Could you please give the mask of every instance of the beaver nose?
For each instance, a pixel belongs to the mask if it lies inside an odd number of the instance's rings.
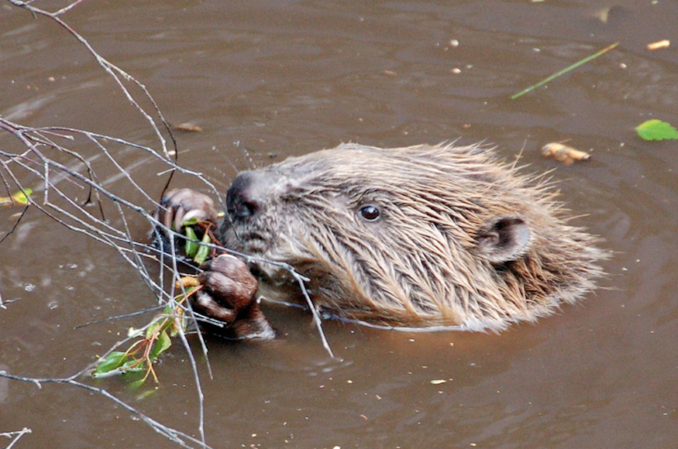
[[[239,174],[232,183],[227,192],[227,211],[231,218],[238,220],[249,220],[255,217],[263,211],[264,205],[264,201],[262,195],[262,177],[260,173],[255,171],[247,171]]]

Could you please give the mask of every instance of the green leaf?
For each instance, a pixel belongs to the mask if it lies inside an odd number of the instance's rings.
[[[100,362],[95,371],[95,374],[104,374],[116,369],[123,365],[127,359],[127,354],[124,352],[115,351],[108,354],[105,359]]]
[[[123,374],[128,373],[142,372],[144,369],[143,363],[139,363],[139,359],[134,358],[129,360],[119,368]]]
[[[22,191],[20,191],[12,195],[12,201],[17,205],[27,205],[28,203],[28,199],[32,194],[32,189],[28,188],[26,188]]]
[[[191,226],[196,225],[199,221],[196,217],[192,217],[194,218],[191,218],[182,222],[181,225],[183,227]]]
[[[164,324],[162,319],[158,316],[156,316],[153,322],[148,326],[146,330],[145,337],[146,339],[150,339],[154,334],[160,332],[161,328]]]
[[[185,332],[186,330],[187,324],[187,320],[185,316],[186,315],[183,315],[173,321],[177,324],[175,325],[174,325],[169,329],[169,333],[170,337],[176,337],[180,332],[181,331]]]
[[[656,119],[652,119],[645,122],[636,127],[636,131],[641,138],[645,140],[655,140],[678,139],[678,130],[668,123]]]
[[[160,315],[167,317],[171,317],[174,313],[174,309],[169,303],[163,310],[162,314]]]
[[[166,331],[162,331],[159,335],[150,354],[149,358],[153,361],[157,360],[158,356],[163,352],[168,349],[171,345],[171,340],[169,336]]]
[[[194,259],[193,257],[194,262],[198,265],[202,265],[208,258],[210,253],[210,249],[207,245],[211,243],[211,240],[208,233],[206,231],[201,242],[206,245],[200,245],[199,249],[196,253]]]
[[[169,315],[161,314],[163,315],[156,315],[153,322],[149,326],[146,330],[145,338],[148,339],[153,338],[154,335],[164,331],[168,329],[172,324],[171,316],[172,312],[170,310]]]
[[[197,235],[192,227],[185,227],[185,234],[187,238],[185,245],[185,252],[187,257],[191,257],[195,256],[197,252],[199,247],[197,243],[196,244],[197,239]]]

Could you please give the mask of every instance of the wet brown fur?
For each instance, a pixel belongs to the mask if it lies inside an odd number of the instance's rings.
[[[470,329],[503,329],[512,322],[533,321],[554,312],[563,303],[573,303],[594,287],[594,280],[603,274],[597,262],[606,256],[596,247],[597,239],[567,222],[552,190],[541,179],[520,175],[515,167],[498,161],[491,150],[477,146],[457,147],[449,144],[390,149],[347,144],[288,160],[244,175],[254,179],[242,193],[261,207],[254,216],[244,218],[231,210],[221,229],[228,247],[270,260],[289,263],[310,280],[309,288],[316,305],[346,317],[413,326],[458,325]],[[529,229],[529,238],[508,255],[485,249],[485,236],[497,221],[523,223],[517,229]],[[382,212],[378,222],[361,220],[360,207],[375,204]],[[259,268],[273,279],[284,276],[280,269],[262,263]]]

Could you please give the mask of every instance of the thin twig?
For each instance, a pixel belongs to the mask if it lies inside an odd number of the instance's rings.
[[[8,446],[7,445],[5,449],[11,449],[20,438],[26,434],[28,434],[32,433],[31,429],[29,428],[24,428],[20,431],[8,432],[0,433],[0,437],[12,438],[12,440]]]
[[[163,192],[167,189],[174,173],[182,173],[198,180],[223,203],[223,199],[215,185],[198,172],[184,168],[177,163],[178,149],[168,124],[154,99],[142,83],[97,53],[84,37],[61,18],[85,0],[76,0],[55,12],[49,12],[34,6],[32,1],[8,0],[13,5],[55,22],[75,38],[91,54],[98,64],[113,80],[132,106],[151,127],[157,140],[157,149],[111,136],[65,127],[26,127],[0,117],[0,129],[14,136],[21,151],[13,152],[6,147],[0,149],[0,175],[7,191],[24,190],[27,179],[40,184],[28,201],[27,206],[0,243],[15,231],[30,206],[55,222],[74,232],[110,247],[137,273],[155,296],[159,307],[180,307],[196,329],[201,321],[224,327],[221,322],[194,312],[189,301],[177,305],[173,284],[181,277],[181,263],[176,246],[187,238],[167,228],[147,210],[160,207],[156,195],[145,191],[137,182],[130,167],[123,164],[115,149],[119,146],[138,153],[137,164],[158,163],[162,165],[159,174],[169,173]],[[193,437],[158,423],[104,389],[91,386],[77,379],[88,374],[99,361],[95,361],[68,378],[40,379],[0,373],[2,377],[36,384],[47,383],[68,384],[94,392],[108,398],[138,416],[154,430],[183,447],[207,447],[205,431],[205,399],[192,343],[182,330],[178,334],[190,362],[198,400],[198,438]],[[228,251],[247,260],[275,266],[289,271],[298,284],[307,302],[324,346],[330,356],[335,357],[323,333],[321,319],[306,289],[308,280],[287,264],[274,262]],[[160,232],[170,236],[169,254],[135,238],[133,225],[137,219],[147,222],[157,237]],[[210,378],[212,374],[207,345],[199,332],[198,340]],[[77,327],[136,316],[149,310],[141,311],[88,323]],[[117,182],[123,182],[133,190],[129,196],[121,196],[115,189]],[[112,345],[102,358],[129,341],[129,337]],[[148,259],[158,260],[157,273],[150,271],[146,263]],[[84,147],[74,151],[61,140],[82,143]],[[135,98],[140,97],[151,104],[147,111]],[[248,151],[237,142],[250,164],[254,163]],[[105,165],[105,177],[99,178],[96,168]],[[172,144],[174,157],[170,155],[166,139],[167,135]],[[76,188],[79,195],[86,195],[84,202],[71,193]],[[208,245],[215,251],[226,250],[220,245]],[[95,203],[98,210],[87,209],[87,205]],[[170,277],[172,288],[165,285]]]
[[[14,233],[21,221],[25,215],[29,208],[29,205],[26,205],[19,216],[15,221],[12,227],[0,240],[0,244],[2,244],[8,237]]]
[[[195,448],[191,444],[204,449],[213,449],[203,441],[197,439],[185,433],[166,426],[155,420],[104,389],[92,386],[76,380],[77,375],[64,378],[36,378],[21,376],[10,374],[4,371],[0,371],[0,377],[30,383],[42,388],[42,384],[52,383],[59,384],[67,384],[98,394],[112,401],[131,413],[136,416],[151,427],[154,431],[185,448]]]

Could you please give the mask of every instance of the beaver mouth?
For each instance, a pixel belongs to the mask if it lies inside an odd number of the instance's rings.
[[[249,255],[262,255],[267,252],[270,246],[270,237],[264,233],[257,230],[247,229],[244,227],[233,225],[225,232],[225,242],[227,247],[236,251]]]

